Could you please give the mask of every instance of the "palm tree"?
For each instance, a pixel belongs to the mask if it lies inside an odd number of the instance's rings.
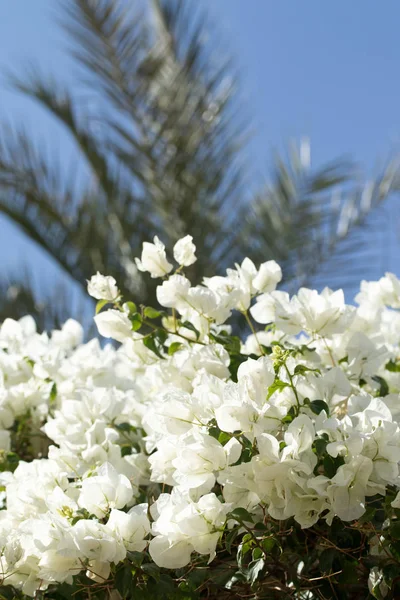
[[[393,161],[375,181],[366,185],[358,183],[353,166],[339,161],[314,173],[309,167],[304,146],[292,153],[288,160],[278,157],[272,183],[255,191],[246,166],[245,145],[248,133],[246,119],[242,118],[235,73],[230,61],[221,59],[214,39],[207,43],[203,32],[210,27],[205,16],[189,0],[148,0],[143,10],[133,10],[132,5],[116,0],[65,0],[63,24],[72,42],[71,50],[82,82],[95,102],[96,112],[57,81],[32,70],[21,77],[11,77],[15,88],[38,103],[64,127],[74,142],[85,176],[66,180],[64,170],[52,162],[24,130],[0,129],[0,210],[56,260],[62,272],[78,283],[84,293],[86,281],[96,270],[115,276],[123,294],[149,304],[154,297],[154,285],[137,272],[133,258],[140,254],[142,242],[157,234],[168,246],[187,233],[194,235],[199,259],[189,274],[194,278],[220,271],[247,255],[257,261],[273,258],[282,263],[287,282],[306,283],[330,254],[366,216],[397,188],[397,167]],[[13,315],[29,312],[40,317],[42,325],[48,327],[66,317],[70,308],[49,296],[46,308],[40,310],[30,283],[14,281],[12,303],[3,293],[0,318],[8,315],[12,304]]]

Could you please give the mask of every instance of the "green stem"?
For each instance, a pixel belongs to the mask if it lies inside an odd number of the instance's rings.
[[[260,351],[261,355],[265,355],[265,353],[259,341],[256,330],[255,329],[248,314],[248,310],[242,312],[251,331],[255,338]]]
[[[285,362],[284,365],[287,374],[289,378],[290,384],[295,396],[297,404],[297,414],[299,414],[301,405],[300,402],[298,394],[293,382],[293,378]]]
[[[171,335],[175,335],[191,343],[194,343],[205,346],[207,344],[198,340],[193,340],[175,331],[171,331],[163,327],[157,326],[145,319],[143,319],[142,322],[150,327],[154,330],[162,329],[164,331],[168,334]]]
[[[322,339],[330,357],[333,367],[337,366],[336,365],[336,364],[331,351],[329,347],[325,338],[326,337],[322,337]]]

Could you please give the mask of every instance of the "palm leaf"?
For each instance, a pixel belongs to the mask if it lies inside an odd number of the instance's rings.
[[[60,328],[67,319],[74,318],[82,323],[89,318],[88,307],[81,297],[71,294],[71,289],[65,281],[60,280],[53,282],[51,287],[52,291],[45,296],[40,297],[38,283],[32,275],[25,270],[20,278],[14,279],[8,275],[4,276],[0,283],[0,323],[9,318],[17,320],[25,315],[33,315],[35,320],[38,331],[50,331],[55,328]],[[94,334],[94,327],[89,327],[88,334]]]
[[[188,273],[196,281],[202,276],[219,272],[248,255],[259,262],[273,258],[282,263],[288,285],[307,282],[335,250],[348,249],[369,213],[397,188],[397,166],[393,163],[372,185],[359,183],[353,166],[341,160],[314,172],[307,163],[307,145],[292,151],[289,158],[277,157],[271,182],[249,198],[250,181],[245,149],[248,130],[239,98],[235,69],[214,41],[205,44],[205,34],[211,27],[203,11],[192,0],[149,0],[142,13],[130,3],[116,0],[63,0],[64,16],[61,22],[69,37],[79,79],[85,87],[85,99],[61,83],[34,70],[10,79],[15,89],[37,103],[68,133],[76,147],[76,167],[80,175],[66,180],[65,167],[58,164],[22,130],[0,129],[0,210],[55,259],[63,273],[67,273],[84,290],[87,280],[96,270],[115,276],[123,293],[142,303],[154,303],[155,283],[143,279],[133,264],[143,242],[157,234],[170,247],[181,236],[191,232],[196,241],[199,260]]]
[[[291,160],[276,159],[274,179],[258,196],[250,208],[245,227],[245,234],[239,238],[253,237],[254,241],[250,254],[256,262],[272,258],[281,263],[286,281],[293,290],[300,285],[309,285],[324,263],[334,255],[338,267],[330,271],[329,283],[341,287],[351,277],[352,263],[348,258],[367,244],[368,238],[364,235],[360,241],[358,234],[367,221],[368,215],[377,209],[387,197],[399,190],[398,180],[399,172],[397,159],[392,160],[375,179],[364,182],[357,176],[355,165],[346,161],[339,161],[313,172],[307,164],[302,164],[301,157],[304,150],[300,147],[296,155],[292,151]],[[347,267],[339,266],[339,261],[347,257]],[[353,271],[353,277],[359,278],[360,272]],[[245,251],[247,247],[241,246],[241,253]],[[357,248],[353,247],[356,239]]]

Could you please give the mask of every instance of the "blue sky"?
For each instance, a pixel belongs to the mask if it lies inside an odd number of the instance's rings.
[[[400,151],[400,82],[397,71],[400,60],[400,45],[398,41],[398,24],[400,20],[400,3],[396,0],[386,0],[382,4],[372,0],[324,2],[317,0],[288,1],[268,0],[202,0],[201,5],[208,10],[230,53],[234,56],[242,76],[242,94],[246,110],[253,122],[255,134],[249,148],[249,154],[256,178],[267,176],[272,150],[283,148],[290,139],[307,136],[311,139],[313,160],[316,165],[344,155],[355,158],[369,174],[392,152]],[[9,0],[0,3],[0,68],[10,68],[18,74],[29,63],[38,64],[43,72],[48,72],[69,83],[74,83],[70,60],[65,51],[66,37],[54,22],[58,0]],[[35,132],[39,139],[68,162],[72,157],[72,149],[68,139],[37,106],[7,89],[3,78],[0,82],[1,117]],[[400,214],[397,199],[393,199],[384,210],[385,230],[380,220],[378,226],[372,229],[371,241],[380,257],[375,265],[365,271],[365,277],[377,277],[387,269],[398,273]],[[35,272],[46,270],[53,275],[55,271],[51,261],[35,248],[4,218],[0,216],[0,251],[3,257],[2,269],[10,271],[27,262]]]

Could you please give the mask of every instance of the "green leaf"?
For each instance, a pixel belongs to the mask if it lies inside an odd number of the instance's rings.
[[[0,472],[9,471],[14,472],[19,465],[20,457],[14,452],[10,451],[2,455],[0,461]]]
[[[261,575],[263,571],[265,566],[265,562],[264,558],[260,558],[260,559],[251,562],[249,566],[248,577],[251,585],[255,585],[253,584],[258,580]]]
[[[399,568],[397,564],[388,564],[383,566],[382,570],[385,582],[391,587],[391,586],[393,579],[397,578],[399,574]]]
[[[323,460],[324,474],[329,478],[333,478],[336,473],[338,468],[344,464],[344,458],[339,456],[334,458],[329,455],[326,455]]]
[[[149,306],[146,306],[144,309],[143,313],[145,317],[151,319],[155,319],[161,316],[162,316],[163,312],[153,308]]]
[[[128,560],[132,563],[132,565],[136,567],[140,567],[142,564],[144,559],[144,555],[142,552],[134,551],[128,551],[127,556]]]
[[[154,334],[157,341],[160,345],[163,345],[166,341],[168,338],[168,334],[164,329],[160,328],[156,330],[155,330]]]
[[[127,596],[130,592],[133,578],[132,573],[131,567],[128,565],[124,565],[123,567],[118,569],[115,576],[114,581],[115,588],[116,588],[123,598],[127,598]]]
[[[390,535],[395,539],[400,539],[400,522],[396,522],[392,524],[390,528]]]
[[[221,431],[217,425],[215,420],[211,420],[208,426],[208,435],[209,435],[217,440],[218,440],[219,437],[221,433]]]
[[[230,356],[230,360],[229,369],[231,376],[232,381],[237,382],[237,372],[239,367],[243,362],[247,361],[249,357],[246,355],[231,353]]]
[[[260,344],[260,346],[265,355],[269,356],[270,355],[272,354],[272,348],[271,346],[267,346],[263,344]]]
[[[127,310],[129,314],[133,314],[137,312],[137,307],[135,303],[131,301],[128,301],[124,303],[123,308]]]
[[[225,588],[229,590],[233,588],[237,583],[246,581],[246,577],[245,576],[242,572],[238,571],[225,583]]]
[[[127,432],[135,432],[137,431],[136,428],[129,423],[125,422],[122,423],[114,425],[115,428],[120,431]]]
[[[314,369],[306,366],[302,364],[297,364],[294,370],[294,374],[296,375],[300,374],[303,375],[308,372],[315,372],[320,374],[320,370],[318,369]]]
[[[281,419],[281,421],[283,424],[290,423],[293,421],[294,417],[293,415],[289,414],[286,415],[286,416]],[[279,449],[282,449],[287,445],[285,444],[285,446],[281,446],[283,447]]]
[[[267,527],[263,522],[257,522],[254,527],[255,530],[260,531],[267,531],[268,528]]]
[[[400,561],[400,543],[399,541],[395,541],[390,544],[389,549],[392,554],[397,561]]]
[[[291,387],[290,386],[289,384],[278,379],[274,381],[274,382],[270,387],[269,385],[267,399],[269,399],[272,395],[274,393],[277,391],[281,391],[287,387]]]
[[[129,318],[131,322],[133,332],[134,331],[136,331],[140,329],[142,325],[142,319],[141,315],[137,312],[136,313],[130,314],[129,313]]]
[[[219,435],[218,436],[218,441],[221,443],[219,444],[225,445],[232,437],[233,436],[229,433],[221,431]]]
[[[200,336],[200,332],[196,329],[192,323],[188,321],[183,321],[185,322],[181,322],[180,325],[185,328],[190,330],[195,333],[196,337],[196,340],[198,340]]]
[[[57,386],[55,382],[54,382],[51,389],[50,394],[50,399],[49,397],[50,404],[53,404],[55,402],[57,395]]]
[[[397,363],[391,360],[385,366],[386,370],[390,371],[391,372],[400,372],[400,363]]]
[[[377,509],[372,506],[368,506],[365,512],[358,520],[359,523],[371,523],[373,520]]]
[[[264,556],[264,553],[262,549],[258,547],[257,547],[253,549],[252,554],[252,559],[254,560],[258,560]]]
[[[336,559],[340,557],[339,553],[336,549],[332,548],[328,548],[321,553],[319,559],[319,568],[322,573],[328,573],[332,572],[333,567],[333,563]]]
[[[227,335],[217,334],[219,335],[211,335],[212,339],[217,342],[224,346],[227,351],[231,354],[240,354],[241,345],[241,341],[239,337],[225,334]]]
[[[380,376],[375,375],[371,378],[380,385],[379,394],[380,397],[383,397],[389,394],[389,387],[385,379]]]
[[[358,565],[358,561],[354,559],[346,560],[348,559],[342,561],[342,565],[341,568],[342,572],[338,576],[338,581],[343,585],[349,585],[357,583],[359,580],[359,574],[357,569]]]
[[[8,585],[1,585],[0,588],[0,600],[18,600],[23,595],[16,595],[16,592],[12,586]]]
[[[110,302],[107,300],[101,299],[103,300],[98,300],[97,304],[96,302],[95,314],[97,315],[105,305],[109,304]]]
[[[153,352],[160,358],[164,358],[162,353],[163,347],[161,340],[166,339],[164,338],[168,336],[161,330],[157,330],[149,335],[143,338],[143,343],[147,348]]]
[[[261,541],[261,544],[264,549],[267,553],[272,551],[272,550],[277,544],[277,542],[275,538],[271,537],[267,537]]]
[[[232,549],[232,545],[236,538],[237,538],[239,530],[239,527],[234,527],[229,533],[226,537],[225,541],[225,545],[226,551],[230,554]]]
[[[14,451],[13,453],[12,451],[7,453],[7,461],[10,465],[17,464],[18,464],[20,459],[18,455]]]
[[[318,439],[315,439],[313,444],[317,455],[320,456],[325,453],[327,444],[329,442],[325,439],[321,438],[316,438]]]
[[[240,544],[238,548],[236,558],[239,568],[240,569],[242,569],[244,565],[244,561],[246,556],[250,551],[252,547],[253,543],[253,539],[251,535],[250,534],[246,534],[243,538],[243,540]]]
[[[234,519],[240,523],[245,522],[253,523],[253,518],[251,514],[245,509],[241,507],[239,507],[228,513],[228,517]]]
[[[169,575],[165,574],[161,574],[159,580],[149,579],[146,584],[146,588],[138,587],[136,588],[137,594],[126,600],[192,600],[192,596],[182,592],[179,590],[177,585]]]
[[[194,591],[202,585],[206,580],[210,578],[210,569],[201,568],[194,568],[193,570],[189,570],[186,575],[187,579],[187,583],[190,591]],[[227,578],[226,574],[226,570],[222,565],[222,569],[219,570],[218,576],[222,575],[222,573],[225,573],[224,582]],[[216,582],[217,577],[215,572],[216,570],[216,566],[213,570],[212,576],[213,582]]]
[[[168,348],[168,355],[170,355],[170,356],[174,354],[178,351],[183,347],[183,344],[179,342],[174,342],[170,344]]]
[[[155,581],[159,581],[160,577],[160,568],[154,563],[146,563],[141,566],[141,570],[146,574],[153,578]]]
[[[329,408],[326,402],[322,400],[313,400],[315,401],[311,401],[309,405],[311,409],[315,414],[320,414],[324,409],[327,414],[329,417]]]

